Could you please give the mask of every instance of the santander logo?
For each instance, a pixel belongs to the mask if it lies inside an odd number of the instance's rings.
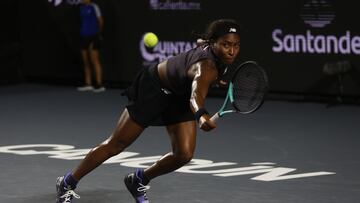
[[[351,54],[360,55],[360,36],[356,35],[349,30],[341,30],[337,33],[320,33],[321,29],[333,24],[336,16],[334,8],[329,0],[311,0],[304,4],[301,10],[300,15],[306,25],[310,27],[304,33],[288,33],[282,28],[275,28],[272,32],[271,36],[274,43],[271,50],[275,53],[291,53],[314,54],[328,54],[347,55]]]

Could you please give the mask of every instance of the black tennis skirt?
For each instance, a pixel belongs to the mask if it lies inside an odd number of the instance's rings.
[[[145,128],[149,126],[165,126],[187,121],[191,121],[195,120],[194,115],[190,107],[190,89],[188,94],[180,95],[175,94],[161,87],[160,80],[157,70],[157,64],[147,68],[143,68],[137,75],[132,84],[124,93],[128,98],[129,101],[126,107],[131,118],[140,125]]]

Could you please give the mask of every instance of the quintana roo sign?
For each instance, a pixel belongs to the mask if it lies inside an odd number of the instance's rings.
[[[263,181],[276,181],[310,177],[329,175],[333,175],[336,173],[323,171],[318,172],[296,173],[290,173],[297,170],[296,168],[278,167],[277,168],[276,163],[270,162],[252,163],[248,166],[236,166],[239,164],[232,162],[214,162],[210,160],[200,159],[193,159],[190,163],[177,170],[176,172],[196,174],[207,174],[219,177],[230,177],[254,174],[261,174],[251,178],[252,180]],[[69,145],[49,144],[27,144],[23,145],[0,146],[0,153],[6,153],[18,155],[46,155],[50,158],[66,160],[78,160],[83,159],[90,150],[91,149],[75,149],[74,146]],[[120,164],[121,166],[139,168],[145,168],[158,160],[161,156],[158,155],[154,156],[137,156],[141,154],[134,152],[129,152],[125,151],[107,160],[104,164]]]

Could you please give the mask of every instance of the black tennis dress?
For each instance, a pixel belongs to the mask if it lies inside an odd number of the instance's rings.
[[[195,119],[190,107],[190,102],[192,79],[187,76],[187,71],[193,64],[202,60],[209,59],[213,60],[217,67],[220,75],[224,72],[226,66],[219,61],[209,46],[199,46],[186,52],[181,53],[167,59],[167,75],[169,79],[171,87],[168,89],[162,87],[157,69],[158,64],[142,69],[137,75],[132,84],[124,93],[128,98],[129,102],[126,107],[132,119],[143,127],[154,126],[165,126],[187,121],[191,121]]]

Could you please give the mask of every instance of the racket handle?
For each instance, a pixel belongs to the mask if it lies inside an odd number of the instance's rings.
[[[219,112],[215,113],[210,119],[211,121],[216,122],[219,118],[220,117]]]

